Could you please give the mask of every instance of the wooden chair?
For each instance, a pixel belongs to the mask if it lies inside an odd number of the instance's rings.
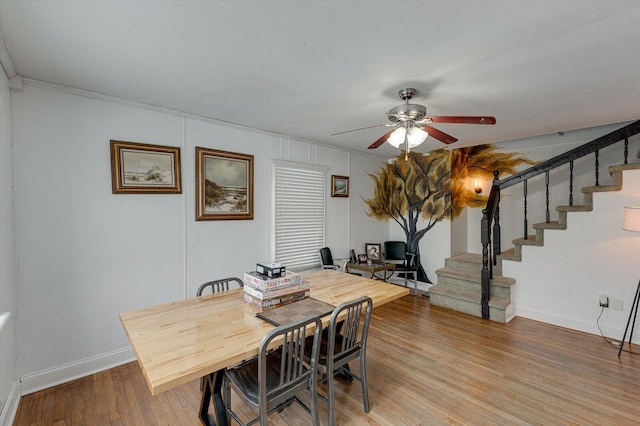
[[[264,337],[260,345],[258,357],[225,371],[223,400],[226,408],[228,424],[231,417],[243,426],[252,424],[259,421],[261,426],[268,426],[268,414],[280,409],[295,400],[312,416],[312,425],[318,426],[317,395],[317,384],[319,343],[322,327],[321,320],[313,315],[296,322],[273,329]],[[260,414],[245,424],[231,408],[231,388],[255,411]],[[306,406],[296,395],[306,389],[310,391],[310,407]],[[312,336],[308,336],[307,326],[316,326]],[[275,344],[282,345],[272,350],[268,349]],[[304,359],[305,352],[309,353],[308,362]]]

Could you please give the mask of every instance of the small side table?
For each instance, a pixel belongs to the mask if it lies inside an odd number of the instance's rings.
[[[350,263],[345,264],[345,270],[347,273],[351,270],[358,270],[370,273],[370,278],[380,280],[387,282],[389,278],[393,275],[396,265],[393,263],[376,263],[368,264]],[[375,275],[379,272],[383,273],[382,277]]]

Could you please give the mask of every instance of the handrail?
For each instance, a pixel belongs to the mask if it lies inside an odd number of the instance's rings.
[[[500,196],[500,191],[544,173],[556,168],[572,162],[577,159],[593,153],[596,153],[596,165],[598,160],[598,154],[601,149],[619,142],[640,133],[640,119],[583,145],[535,165],[530,168],[501,180],[496,178],[493,183],[483,215],[481,222],[482,261],[481,280],[481,292],[482,318],[489,319],[490,281],[492,277],[492,264],[496,261],[496,257],[499,253],[500,241],[495,241],[494,245],[499,249],[491,251],[491,226],[499,208]],[[625,162],[626,164],[627,146],[625,142]],[[598,185],[598,170],[596,170],[596,185]],[[493,258],[493,262],[488,261]]]
[[[578,147],[536,165],[526,170],[506,178],[498,182],[499,189],[504,189],[568,163],[582,157],[619,142],[640,132],[640,119],[626,126]]]

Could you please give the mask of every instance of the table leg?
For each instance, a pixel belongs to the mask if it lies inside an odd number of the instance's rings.
[[[212,420],[208,413],[210,401],[213,400],[216,420],[218,426],[227,426],[226,410],[224,404],[221,393],[224,370],[220,370],[208,375],[205,379],[205,385],[202,391],[201,403],[200,408],[199,417],[202,423],[206,426],[216,426],[216,422]]]

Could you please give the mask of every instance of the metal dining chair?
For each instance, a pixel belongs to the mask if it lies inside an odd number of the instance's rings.
[[[240,278],[234,277],[229,277],[227,278],[219,279],[203,283],[197,290],[196,295],[201,297],[203,293],[209,286],[212,293],[216,293],[232,289],[234,284],[239,288],[244,288],[244,283]],[[209,376],[205,376],[201,378],[200,388],[201,392],[207,384],[207,380],[209,380]]]
[[[197,296],[202,296],[203,292],[207,287],[211,287],[212,294],[217,292],[226,291],[233,287],[229,285],[234,283],[240,288],[244,288],[244,283],[240,278],[234,277],[228,277],[230,278],[225,278],[211,281],[204,283],[200,286],[196,292]]]
[[[366,374],[366,348],[368,332],[372,309],[372,299],[366,296],[344,303],[335,308],[331,316],[328,328],[323,331],[318,362],[318,370],[323,376],[319,383],[327,383],[327,397],[319,396],[328,403],[328,422],[330,426],[335,425],[335,384],[334,375],[339,374],[355,378],[361,382],[364,410],[367,414],[370,410]],[[360,358],[360,370],[358,376],[350,370],[348,362]],[[360,320],[364,311],[364,321]],[[341,316],[345,317],[339,320]]]
[[[323,325],[317,316],[310,316],[293,323],[277,327],[269,332],[263,339],[260,345],[258,357],[225,371],[223,400],[226,408],[228,424],[232,418],[244,426],[252,424],[259,421],[261,426],[268,426],[268,414],[282,408],[295,400],[312,416],[312,425],[319,425],[317,406],[317,388],[319,341]],[[231,408],[231,387],[241,397],[246,404],[260,415],[245,424]],[[304,404],[296,395],[305,390],[310,390],[310,407]],[[307,326],[315,326],[312,337],[308,335]],[[273,340],[282,346],[270,350]],[[308,364],[304,359],[305,352],[309,353]]]

